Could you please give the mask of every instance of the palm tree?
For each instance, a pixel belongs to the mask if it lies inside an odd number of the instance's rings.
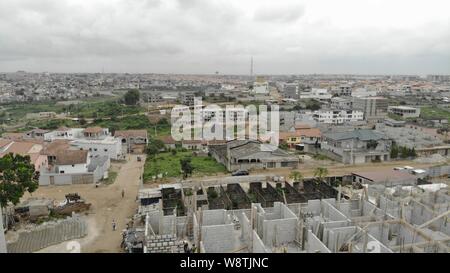
[[[327,168],[323,167],[319,167],[315,169],[314,175],[316,178],[318,183],[319,182],[324,181],[324,178],[327,177],[327,176],[329,172]]]
[[[293,171],[289,176],[293,181],[294,179],[294,182],[301,182],[303,180],[303,176],[301,172],[297,171]]]

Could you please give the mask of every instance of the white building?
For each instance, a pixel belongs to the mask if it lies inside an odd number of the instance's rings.
[[[85,150],[90,152],[90,157],[101,156],[107,156],[111,159],[115,160],[119,160],[123,158],[122,145],[120,140],[111,136],[109,136],[103,139],[78,139],[71,142],[71,145],[80,149],[81,150]]]
[[[322,110],[315,111],[313,115],[313,117],[316,121],[320,123],[331,124],[341,124],[351,122],[362,121],[364,117],[364,113],[362,111],[356,110],[342,110],[324,109],[320,109]]]
[[[326,100],[330,100],[332,97],[332,96],[328,91],[327,89],[312,88],[311,91],[304,91],[300,93],[300,99],[316,99],[322,101]]]
[[[4,232],[3,221],[2,210],[0,206],[0,254],[2,253],[6,253],[6,242]]]
[[[72,140],[83,137],[83,133],[84,129],[82,128],[72,128],[62,127],[50,132],[44,134],[44,141],[63,140]]]
[[[388,108],[388,112],[393,114],[398,115],[404,118],[416,118],[420,116],[420,108],[416,108],[407,106],[389,106]]]
[[[269,85],[267,81],[258,81],[253,83],[253,88],[252,92],[256,94],[269,94]]]
[[[90,157],[88,151],[74,150],[67,150],[57,155],[54,164],[55,173],[66,174],[71,174],[88,173],[88,166],[90,162]]]

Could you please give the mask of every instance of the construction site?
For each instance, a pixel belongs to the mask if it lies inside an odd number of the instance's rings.
[[[175,253],[186,252],[183,245],[200,253],[398,253],[448,253],[450,249],[450,227],[448,221],[450,199],[446,183],[425,184],[409,186],[400,185],[393,187],[378,184],[372,185],[356,185],[351,182],[344,186],[349,178],[343,177],[329,177],[322,181],[308,180],[293,183],[272,178],[261,182],[220,184],[204,186],[184,186],[180,184],[166,185],[151,189],[142,189],[139,195],[140,206],[128,229],[124,234],[122,247],[127,252],[162,253]]]

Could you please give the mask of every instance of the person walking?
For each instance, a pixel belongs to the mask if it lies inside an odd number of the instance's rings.
[[[112,228],[114,232],[116,229],[116,224],[114,218],[112,221]]]
[[[122,198],[124,198],[125,192],[123,188],[121,194]]]

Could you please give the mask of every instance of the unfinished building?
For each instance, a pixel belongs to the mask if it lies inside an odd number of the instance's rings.
[[[373,185],[367,184],[349,199],[342,198],[341,188],[336,189],[327,184],[313,181],[304,181],[292,185],[279,183],[274,187],[270,182],[249,184],[247,197],[243,188],[234,184],[225,188],[221,185],[211,186],[206,190],[202,187],[182,191],[186,215],[168,214],[163,210],[162,200],[157,204],[139,207],[140,215],[144,215],[144,228],[143,251],[148,253],[165,252],[181,252],[181,242],[185,240],[198,247],[198,252],[205,253],[351,253],[440,252],[448,253],[450,249],[450,230],[448,220],[450,199],[446,184],[433,184],[389,187],[377,184]],[[241,206],[233,205],[233,200],[244,200]],[[199,203],[192,197],[198,195],[205,200]],[[211,197],[213,191],[218,196]]]

